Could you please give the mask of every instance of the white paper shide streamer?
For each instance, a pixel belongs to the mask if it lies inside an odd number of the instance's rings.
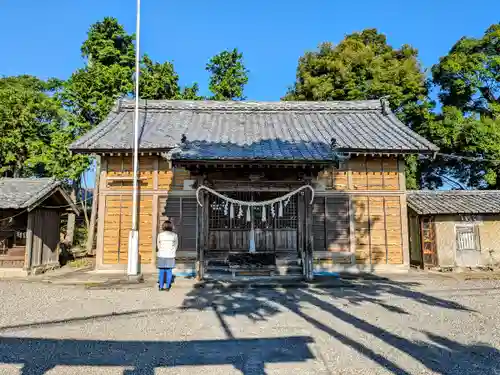
[[[231,219],[235,218],[236,209],[238,209],[237,217],[241,219],[244,215],[244,206],[246,209],[246,221],[251,222],[251,210],[255,207],[262,207],[262,222],[267,221],[267,208],[268,206],[272,217],[276,217],[276,212],[278,217],[283,217],[285,208],[290,203],[290,198],[304,190],[309,189],[312,193],[309,204],[312,204],[314,200],[314,189],[309,185],[304,185],[295,190],[284,195],[270,200],[257,202],[251,201],[243,201],[231,198],[224,195],[206,186],[202,185],[197,188],[196,195],[197,201],[200,206],[203,206],[199,197],[199,193],[204,190],[216,196],[225,201],[224,210],[224,214],[227,215],[229,205],[229,216]]]

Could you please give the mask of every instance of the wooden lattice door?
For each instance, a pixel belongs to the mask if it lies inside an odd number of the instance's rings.
[[[238,206],[234,207],[233,219],[230,216],[225,201],[211,194],[209,206],[209,251],[248,252],[252,225],[255,233],[255,246],[257,252],[296,251],[297,247],[298,222],[297,209],[297,197],[292,197],[284,209],[282,217],[278,217],[278,205],[275,205],[275,215],[273,216],[268,206],[264,212],[262,207],[254,207],[251,211],[251,221],[247,219],[246,207],[241,215]],[[238,200],[247,201],[262,201],[275,198],[281,194],[269,192],[225,192],[224,194]],[[265,220],[262,219],[265,212]]]
[[[425,216],[420,218],[421,241],[422,251],[422,255],[423,263],[424,267],[433,267],[437,266],[437,251],[436,247],[435,224],[433,216]]]

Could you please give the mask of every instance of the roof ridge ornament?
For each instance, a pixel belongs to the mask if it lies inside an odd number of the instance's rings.
[[[382,109],[382,113],[385,115],[389,115],[391,112],[389,100],[390,96],[389,95],[385,95],[385,96],[380,97],[380,101]]]
[[[181,139],[181,143],[176,143],[173,148],[172,148],[167,152],[160,153],[160,154],[168,163],[169,170],[170,169],[172,169],[172,162],[173,156],[174,154],[179,152],[180,153],[187,148],[187,138],[185,134],[182,134]]]

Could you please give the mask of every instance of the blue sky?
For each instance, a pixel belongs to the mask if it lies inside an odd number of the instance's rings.
[[[202,94],[207,94],[207,75],[204,68],[210,57],[223,50],[237,47],[243,52],[247,68],[251,71],[245,93],[249,100],[279,100],[294,81],[298,58],[306,51],[315,49],[318,44],[325,41],[338,42],[347,34],[373,26],[387,35],[389,43],[397,47],[407,42],[417,48],[424,66],[429,68],[463,35],[480,37],[489,25],[500,21],[500,0],[477,0],[473,2],[462,0],[379,1],[371,0],[338,1],[332,0],[301,0],[206,1],[142,0],[141,53],[146,52],[157,61],[172,60],[183,84],[199,83]],[[83,63],[79,50],[90,25],[106,16],[116,17],[125,27],[128,32],[135,32],[135,0],[0,0],[0,43],[2,50],[0,57],[0,75],[32,74],[43,78],[56,77],[65,79]]]
[[[249,100],[278,100],[293,82],[298,58],[307,50],[312,50],[322,41],[339,42],[345,34],[374,26],[387,35],[389,42],[396,47],[406,42],[417,48],[425,66],[430,66],[449,50],[453,43],[463,35],[480,36],[489,25],[500,21],[500,0],[477,0],[473,2],[461,0],[382,1],[366,0],[343,1],[327,0],[298,0],[208,1],[194,0],[188,1],[142,0],[142,50],[158,61],[173,60],[183,84],[199,83],[203,94],[207,93],[207,76],[204,67],[209,58],[224,49],[238,47],[244,54],[247,67],[250,71],[249,83],[245,93]],[[43,78],[53,77],[66,78],[83,63],[79,49],[90,24],[107,16],[115,16],[129,32],[135,32],[135,0],[1,0],[0,5],[0,43],[2,50],[0,61],[0,75],[34,74]]]

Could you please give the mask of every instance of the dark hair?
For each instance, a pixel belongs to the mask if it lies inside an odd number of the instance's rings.
[[[166,220],[162,225],[162,230],[165,231],[173,231],[173,226],[171,221],[170,220]]]

